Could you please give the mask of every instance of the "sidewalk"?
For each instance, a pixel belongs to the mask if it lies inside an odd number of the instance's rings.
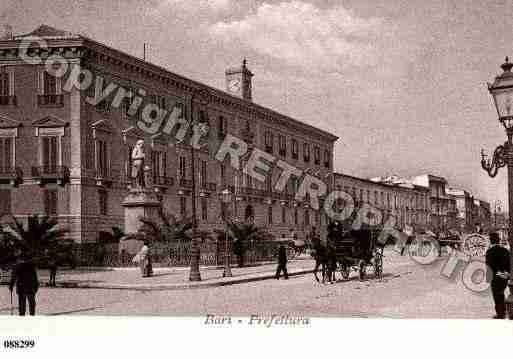
[[[198,282],[189,282],[189,267],[161,268],[155,268],[153,277],[143,278],[138,268],[122,268],[114,270],[99,270],[83,269],[58,271],[56,281],[57,287],[74,288],[117,289],[146,290],[169,290],[192,289],[230,285],[274,278],[277,263],[271,263],[262,265],[239,268],[231,267],[233,277],[223,278],[223,268],[217,267],[200,267],[200,271],[202,280]],[[315,261],[310,259],[289,260],[288,267],[289,276],[311,273],[315,265]],[[42,285],[46,285],[48,278],[48,271],[40,271],[40,281]]]

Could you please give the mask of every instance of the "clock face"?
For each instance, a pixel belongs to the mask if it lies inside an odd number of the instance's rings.
[[[228,88],[230,92],[238,92],[240,89],[240,80],[236,79],[231,79],[228,84]]]

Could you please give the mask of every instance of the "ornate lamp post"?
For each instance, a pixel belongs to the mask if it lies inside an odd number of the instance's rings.
[[[195,148],[191,143],[191,150],[190,148],[191,158],[192,186],[191,192],[192,212],[192,230],[191,253],[189,280],[192,281],[201,281],[201,276],[199,268],[200,258],[200,245],[197,233],[196,192],[196,176],[195,153]],[[208,103],[208,98],[209,94],[207,90],[199,90],[192,94],[190,101],[190,123],[194,125],[194,115],[195,111],[194,106],[195,99],[198,99],[201,106],[205,107]],[[201,124],[204,120],[203,118],[199,118],[198,124]]]
[[[511,71],[513,65],[506,56],[506,62],[500,66],[504,72],[496,77],[493,84],[488,84],[488,88],[493,98],[500,122],[504,126],[507,136],[507,140],[503,145],[499,145],[495,150],[492,159],[489,159],[482,149],[481,154],[482,158],[481,162],[482,168],[488,173],[490,177],[495,177],[501,167],[507,166],[508,170],[508,202],[509,206],[508,233],[508,238],[510,250],[513,250],[513,143],[512,139],[513,135],[513,74]],[[510,318],[513,318],[513,257],[510,269],[510,277],[508,285],[510,291],[510,295],[507,300]]]
[[[225,249],[224,268],[223,277],[232,277],[232,274],[230,264],[230,253],[229,238],[228,231],[229,233],[228,218],[228,209],[229,205],[232,201],[233,193],[227,188],[221,192],[221,198],[222,202],[225,206],[225,210],[224,213],[226,226],[225,239]]]

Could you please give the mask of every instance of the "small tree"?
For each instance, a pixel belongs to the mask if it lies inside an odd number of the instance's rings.
[[[244,256],[247,251],[249,242],[253,240],[265,240],[271,238],[272,236],[270,233],[263,229],[256,226],[252,223],[228,222],[229,235],[234,238],[233,247],[233,253],[237,256],[239,268],[244,266]]]

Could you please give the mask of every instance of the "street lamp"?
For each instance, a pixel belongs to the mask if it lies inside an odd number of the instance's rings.
[[[221,199],[223,204],[225,205],[224,218],[226,224],[225,241],[225,253],[224,268],[223,277],[232,277],[231,267],[230,266],[229,238],[228,231],[229,233],[228,218],[228,209],[229,205],[232,201],[233,193],[227,188],[221,192]]]
[[[508,238],[510,250],[513,250],[513,143],[512,139],[513,135],[513,74],[511,71],[513,64],[509,62],[508,56],[501,66],[503,73],[496,77],[493,84],[488,84],[488,89],[492,96],[497,110],[499,122],[504,126],[507,136],[507,140],[503,145],[499,145],[495,150],[492,159],[489,159],[482,149],[481,154],[482,157],[481,162],[482,168],[488,173],[490,177],[495,177],[500,167],[508,166],[508,202],[509,206],[508,233]],[[510,318],[513,318],[513,256],[510,266],[510,278],[508,283],[510,294],[507,300]]]
[[[194,145],[190,143],[192,185],[191,191],[192,219],[192,230],[191,253],[189,280],[192,281],[201,281],[201,276],[199,268],[200,260],[200,247],[197,229],[196,191],[195,150]],[[209,94],[208,90],[198,90],[193,93],[190,99],[190,124],[194,125],[194,112],[195,114],[194,103],[196,99],[197,99],[201,106],[205,107],[208,103]],[[197,124],[202,124],[205,119],[200,118]]]

